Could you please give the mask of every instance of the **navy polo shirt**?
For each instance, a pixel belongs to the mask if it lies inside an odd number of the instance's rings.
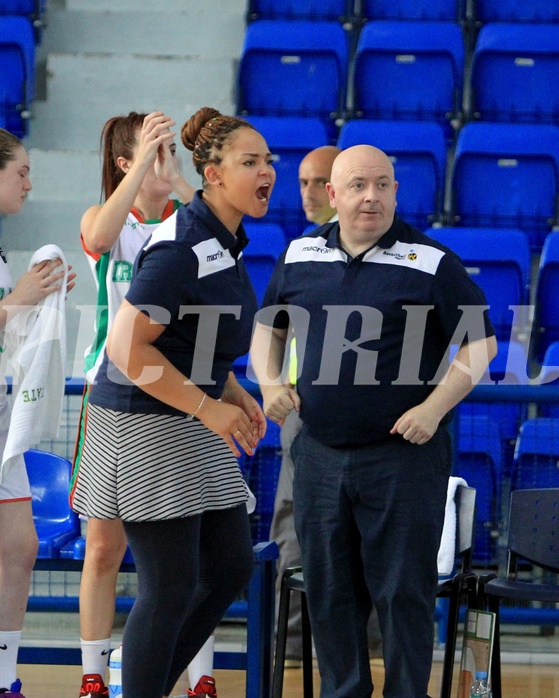
[[[201,192],[197,192],[191,204],[180,208],[157,228],[138,255],[131,285],[126,300],[166,328],[154,344],[175,367],[212,397],[219,398],[234,360],[249,351],[253,322],[257,307],[256,295],[242,259],[242,251],[249,241],[242,226],[233,236],[210,210],[202,199]],[[111,409],[128,412],[184,414],[151,396],[139,387],[130,383],[105,355],[89,398],[92,403]]]
[[[389,430],[404,412],[424,401],[435,386],[432,382],[448,365],[447,350],[455,332],[460,336],[463,326],[469,330],[456,341],[462,343],[488,337],[494,334],[487,312],[484,294],[470,278],[457,255],[396,216],[391,227],[373,247],[353,259],[339,245],[339,223],[331,223],[292,241],[279,259],[267,290],[259,317],[261,323],[285,329],[291,318],[296,338],[298,369],[297,389],[301,397],[301,417],[311,435],[324,444],[335,447],[359,446],[390,438]],[[269,307],[292,305],[292,314]]]

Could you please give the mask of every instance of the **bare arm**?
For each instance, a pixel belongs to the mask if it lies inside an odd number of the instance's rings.
[[[417,444],[424,444],[433,436],[442,418],[466,396],[479,381],[497,352],[496,338],[492,337],[475,341],[461,347],[456,354],[445,376],[423,403],[409,410],[398,419],[391,430],[392,434],[400,433],[405,439]]]
[[[299,410],[300,406],[300,399],[296,391],[287,385],[281,374],[287,347],[288,330],[273,328],[257,322],[254,332],[250,354],[253,367],[257,376],[264,402],[264,413],[273,421],[281,425],[289,413],[294,409]]]
[[[175,122],[160,112],[154,112],[145,119],[140,133],[138,153],[133,163],[116,189],[104,204],[91,207],[83,214],[80,230],[85,245],[93,254],[103,254],[112,248],[119,236],[127,216],[135,201],[147,171],[154,166],[159,150],[165,145],[169,148],[168,144],[172,142],[175,134],[169,130]],[[178,182],[177,186],[183,190],[183,184]],[[183,181],[182,177],[174,172]]]
[[[189,414],[195,414],[210,429],[222,437],[236,456],[240,454],[234,442],[233,437],[247,453],[251,454],[255,444],[252,420],[242,407],[212,399],[177,369],[167,359],[153,344],[166,327],[153,321],[124,299],[115,318],[107,343],[107,353],[109,358],[121,372],[148,394],[164,403]]]

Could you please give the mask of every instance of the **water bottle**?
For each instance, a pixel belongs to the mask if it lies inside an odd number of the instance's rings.
[[[110,668],[109,679],[109,698],[122,698],[122,676],[121,672],[122,650],[122,644],[121,646],[112,651],[110,657],[109,670]]]
[[[471,687],[470,694],[470,698],[481,698],[479,697],[487,698],[492,698],[492,693],[488,683],[488,673],[484,671],[477,671],[475,680]]]

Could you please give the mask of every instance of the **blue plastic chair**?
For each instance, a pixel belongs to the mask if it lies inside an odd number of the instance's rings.
[[[540,250],[545,237],[557,218],[556,201],[559,190],[559,127],[548,125],[477,123],[467,123],[458,134],[451,181],[453,197],[451,217],[455,225],[470,227],[489,227],[520,228],[528,234],[531,247],[536,250]]]
[[[496,559],[496,542],[500,524],[500,512],[502,469],[502,448],[499,424],[490,417],[482,415],[468,415],[460,414],[456,455],[452,474],[464,478],[470,487],[475,488],[477,492],[476,503],[476,528],[474,550],[474,562],[485,564],[492,562]]]
[[[543,362],[546,351],[554,342],[559,341],[559,230],[547,235],[544,243],[540,260],[536,284],[536,291],[535,326],[538,330],[534,335],[536,346],[536,357],[538,361]]]
[[[59,558],[61,547],[67,542],[80,536],[80,524],[78,515],[70,509],[68,496],[71,468],[71,463],[66,459],[55,454],[34,449],[25,452],[24,457],[32,494],[32,503],[33,517],[39,541],[38,558],[43,559]]]
[[[259,303],[261,303],[270,278],[277,260],[286,246],[285,235],[280,226],[272,223],[253,223],[245,222],[245,229],[250,242],[243,252],[243,259],[254,286]]]
[[[559,71],[559,25],[550,24],[490,23],[481,28],[474,50],[471,81],[474,116],[484,121],[503,121],[533,123],[559,123],[559,91],[554,89]]]
[[[530,251],[527,235],[520,229],[478,228],[443,227],[427,229],[425,233],[453,250],[462,260],[470,276],[484,291],[489,307],[489,313],[498,338],[509,341],[512,332],[516,334],[525,330],[526,315],[525,308],[528,302],[530,270]],[[509,306],[522,306],[522,312],[517,312],[515,316]]]
[[[442,125],[432,122],[390,121],[358,119],[346,122],[341,128],[337,145],[342,149],[359,144],[371,144],[383,150],[392,160],[399,185],[397,194],[399,215],[408,222],[422,229],[441,218],[443,211],[447,150],[445,134]]]
[[[8,130],[20,137],[25,136],[28,132],[29,109],[35,95],[35,42],[33,26],[27,17],[15,16],[0,16],[0,113],[4,118]]]
[[[344,113],[348,66],[348,39],[342,26],[336,22],[324,22],[276,20],[257,20],[248,25],[241,53],[238,76],[237,108],[240,114],[317,116],[327,121]]]
[[[251,0],[249,4],[248,17],[250,21],[262,19],[304,19],[314,21],[335,21],[344,22],[350,20],[352,13],[351,8],[352,4],[346,0]]]
[[[461,113],[464,63],[464,44],[460,26],[454,22],[418,22],[376,21],[365,24],[359,37],[355,58],[354,83],[354,113],[359,117],[378,119],[405,119],[438,121],[446,124]]]
[[[422,21],[429,20],[457,21],[464,18],[465,8],[465,0],[362,0],[362,15],[364,19],[371,20],[418,20]]]
[[[245,117],[264,137],[273,155],[276,180],[270,201],[266,221],[281,225],[288,238],[298,237],[308,225],[302,206],[299,184],[298,171],[300,163],[304,156],[313,149],[329,143],[328,127],[317,117],[261,117],[249,115]]]
[[[559,469],[556,465],[559,461],[559,419],[552,417],[539,417],[526,420],[521,426],[515,452],[511,486],[513,490],[520,489],[559,487]]]
[[[514,0],[476,0],[474,4],[476,20],[483,23],[496,22],[559,22],[559,0],[553,0]]]
[[[545,351],[539,377],[539,383],[543,385],[559,385],[559,341],[555,341],[550,344]],[[539,407],[539,416],[544,417],[559,417],[559,404],[555,403],[542,403]]]

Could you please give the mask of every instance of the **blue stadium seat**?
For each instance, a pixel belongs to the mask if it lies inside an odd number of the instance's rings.
[[[28,133],[28,125],[29,109],[35,93],[35,41],[33,27],[31,23],[27,18],[18,16],[0,16],[0,113],[7,125],[7,129],[21,138]]]
[[[337,21],[344,22],[349,20],[352,14],[351,9],[352,4],[347,0],[249,0],[248,21],[263,19],[305,19],[313,21]]]
[[[261,303],[265,291],[278,258],[286,246],[285,236],[281,226],[271,223],[256,223],[245,222],[245,229],[250,242],[243,252],[243,259],[253,283],[259,303]]]
[[[551,344],[559,340],[559,230],[551,233],[546,237],[541,254],[536,284],[535,328],[537,333],[533,338],[536,344],[536,358],[541,363],[548,348]]]
[[[451,249],[459,255],[472,278],[484,291],[489,307],[489,314],[492,321],[498,338],[507,341],[520,332],[525,332],[527,319],[525,308],[528,303],[530,268],[530,251],[527,235],[520,229],[440,227],[428,229],[425,233]],[[509,306],[518,306],[522,308],[515,312]]]
[[[476,527],[474,551],[474,562],[480,564],[492,563],[496,558],[496,544],[500,523],[500,505],[502,472],[500,425],[488,416],[470,416],[460,415],[458,434],[458,443],[452,475],[464,478],[469,486],[477,489],[476,504]]]
[[[496,22],[559,22],[559,0],[476,0],[474,4],[476,20],[483,23]]]
[[[423,229],[439,220],[443,212],[447,149],[443,127],[433,122],[358,120],[347,121],[341,128],[337,145],[342,149],[359,144],[368,144],[376,146],[388,154],[394,165],[396,179],[399,183],[397,195],[399,215],[411,224]]]
[[[460,26],[454,22],[418,22],[376,21],[365,24],[359,37],[355,58],[354,85],[354,110],[357,117],[385,119],[435,120],[446,124],[461,113],[464,63],[464,44]]]
[[[437,20],[456,21],[464,18],[465,6],[464,0],[362,0],[362,15],[365,20]]]
[[[559,385],[559,341],[553,341],[546,349],[543,358],[539,378],[540,385]],[[559,403],[541,403],[539,407],[539,416],[544,417],[559,417]]]
[[[348,38],[342,26],[336,22],[324,22],[277,20],[257,20],[248,25],[241,53],[238,77],[237,109],[240,114],[316,116],[328,121],[344,113],[348,66]]]
[[[301,235],[307,224],[302,205],[299,187],[298,170],[300,162],[306,154],[315,148],[329,144],[328,128],[319,118],[305,117],[259,117],[250,115],[245,117],[264,137],[274,157],[274,167],[276,171],[276,181],[271,197],[266,221],[280,224],[289,239]]]
[[[499,426],[501,442],[501,450],[502,458],[501,462],[503,475],[508,476],[512,469],[513,455],[519,428],[523,420],[527,419],[527,404],[522,402],[510,402],[465,400],[456,408],[460,418],[465,417],[482,416],[494,420]],[[514,342],[498,341],[497,355],[491,363],[489,369],[480,381],[480,385],[496,384],[501,385],[529,385],[528,368],[528,355],[527,348],[521,342]]]
[[[452,176],[452,187],[453,197],[451,217],[455,225],[470,227],[493,227],[520,228],[527,233],[531,247],[540,250],[545,237],[557,218],[556,202],[559,191],[559,127],[548,125],[477,123],[468,123],[460,131],[457,141]]]
[[[559,486],[559,469],[556,465],[559,461],[559,418],[539,417],[526,420],[522,425],[518,437],[515,454],[513,475],[511,485],[512,489],[553,488]]]
[[[484,121],[503,121],[533,123],[559,123],[559,91],[555,88],[559,67],[559,25],[549,24],[491,23],[483,26],[479,33],[473,56],[471,83],[473,116]]]
[[[60,548],[67,542],[80,536],[80,523],[78,515],[70,509],[68,497],[71,468],[71,464],[67,459],[49,452],[31,449],[25,453],[24,457],[31,488],[33,517],[39,540],[38,558],[58,558],[60,554]]]

